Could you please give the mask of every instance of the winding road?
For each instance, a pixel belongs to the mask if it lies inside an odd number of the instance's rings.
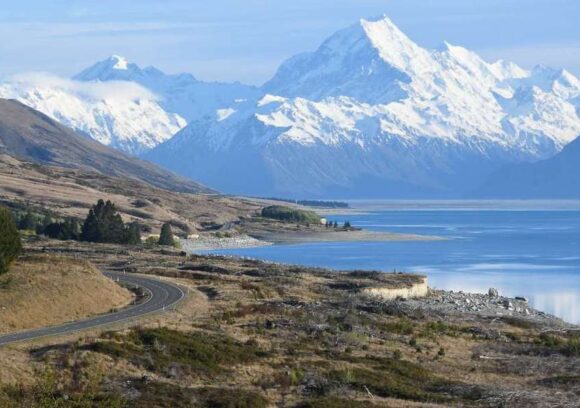
[[[127,321],[153,313],[163,311],[179,303],[185,296],[184,292],[176,285],[151,278],[144,277],[121,273],[105,273],[106,276],[126,285],[131,285],[141,287],[149,294],[144,301],[109,314],[98,315],[87,319],[65,323],[60,325],[29,330],[0,336],[0,346],[27,340],[32,340],[44,337],[67,334],[83,330],[95,328],[121,322]]]

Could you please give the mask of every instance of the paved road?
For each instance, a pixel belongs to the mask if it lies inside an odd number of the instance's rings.
[[[101,315],[83,320],[71,322],[55,326],[36,329],[0,336],[0,346],[12,343],[40,338],[49,336],[60,335],[98,327],[133,319],[137,317],[164,310],[176,304],[183,299],[184,293],[178,286],[151,278],[146,278],[129,274],[117,273],[106,273],[105,275],[126,284],[139,286],[149,293],[148,298],[139,304],[128,307],[113,313]]]

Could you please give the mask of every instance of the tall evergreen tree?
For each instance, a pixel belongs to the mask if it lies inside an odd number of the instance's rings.
[[[125,241],[127,244],[134,245],[140,244],[141,242],[140,226],[137,222],[133,222],[129,224],[128,224],[126,228],[126,232]]]
[[[21,242],[16,223],[10,211],[4,207],[0,207],[0,274],[6,273],[11,262],[18,256],[22,249]]]
[[[159,245],[173,246],[174,245],[174,241],[171,226],[169,223],[164,223],[161,230],[159,241]]]

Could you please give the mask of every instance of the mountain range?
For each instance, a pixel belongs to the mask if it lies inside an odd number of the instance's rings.
[[[552,158],[533,163],[525,163],[513,164],[502,167],[491,175],[482,186],[472,192],[472,196],[503,199],[580,199],[580,137],[569,144],[559,153]]]
[[[153,67],[142,68],[116,55],[87,68],[69,80],[27,75],[16,76],[0,84],[0,97],[12,97],[105,144],[142,157],[225,192],[256,195],[306,197],[464,197],[504,166],[545,160],[557,154],[580,134],[580,81],[568,71],[539,66],[529,71],[505,60],[489,63],[470,50],[447,43],[431,50],[419,46],[398,29],[388,17],[361,21],[330,36],[317,50],[292,57],[282,64],[272,79],[259,88],[238,84],[206,83],[188,74],[168,75]]]
[[[189,74],[168,75],[153,67],[141,68],[119,56],[112,56],[82,71],[70,80],[43,73],[18,74],[0,84],[0,97],[17,100],[47,115],[65,125],[104,144],[134,155],[138,155],[169,139],[190,121],[204,117],[219,108],[231,104],[236,100],[257,94],[257,90],[253,87],[240,84],[210,83],[199,81]]]

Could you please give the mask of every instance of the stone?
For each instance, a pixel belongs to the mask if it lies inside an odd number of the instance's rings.
[[[488,296],[494,298],[495,298],[499,297],[499,293],[497,289],[495,288],[489,288],[488,292]]]

